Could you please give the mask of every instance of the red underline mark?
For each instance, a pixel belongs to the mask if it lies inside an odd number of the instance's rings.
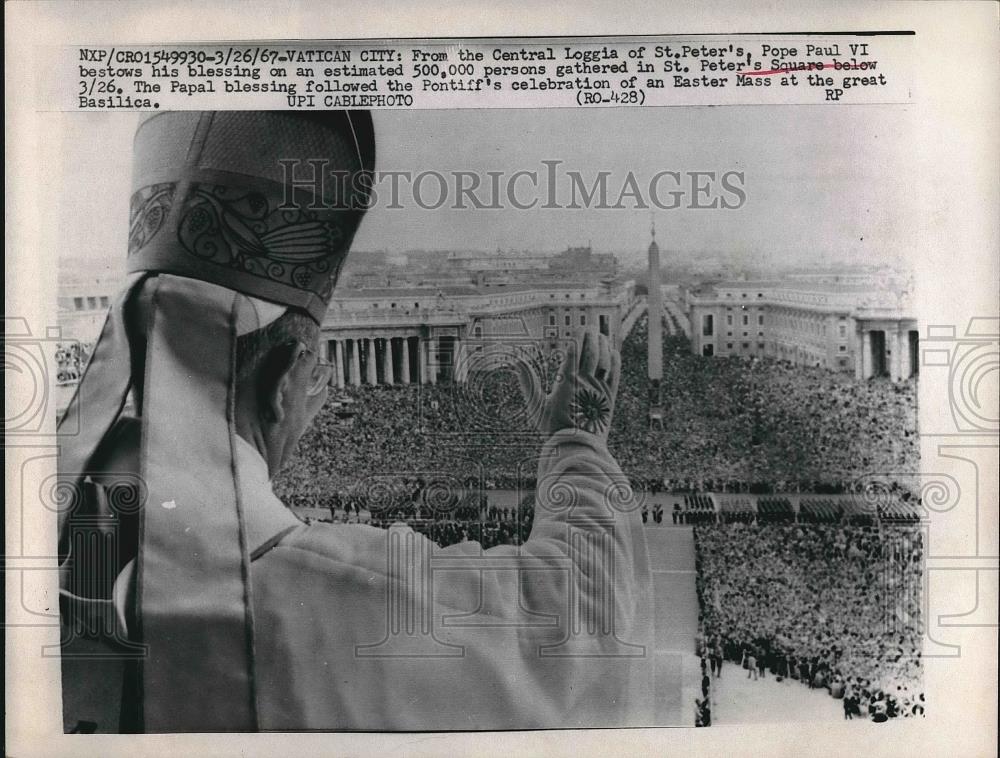
[[[824,70],[828,68],[835,68],[834,62],[826,63],[821,63],[815,64],[809,64],[800,68],[783,68],[760,71],[754,71],[740,72],[746,75],[757,75],[762,76],[778,74],[785,74]],[[860,63],[856,65],[844,64],[840,64],[838,70],[867,70],[869,67]]]

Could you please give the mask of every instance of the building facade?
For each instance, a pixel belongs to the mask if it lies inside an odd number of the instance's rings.
[[[633,281],[608,281],[590,287],[572,284],[538,286],[522,285],[500,288],[459,287],[375,289],[346,292],[335,298],[321,328],[326,357],[334,366],[334,384],[339,387],[465,381],[470,372],[508,362],[519,349],[541,349],[542,353],[558,349],[580,329],[608,335],[618,344],[624,323],[640,304]]]
[[[121,284],[121,276],[116,275],[88,274],[79,272],[68,276],[60,276],[59,285],[59,293],[57,298],[60,333],[68,339],[85,343],[95,342],[100,333],[111,301]]]
[[[826,281],[781,280],[770,281],[722,283],[688,292],[685,299],[686,312],[690,320],[692,352],[704,356],[765,357],[855,374],[858,379],[884,376],[898,382],[917,375],[918,331],[907,297],[873,283],[845,283]]]

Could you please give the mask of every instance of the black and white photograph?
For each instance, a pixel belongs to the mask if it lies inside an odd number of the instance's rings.
[[[961,754],[995,754],[986,696],[995,699],[997,544],[995,532],[998,380],[996,127],[969,109],[969,142],[928,129],[928,91],[917,59],[927,14],[916,24],[797,28],[767,33],[674,34],[662,27],[614,35],[332,39],[324,30],[231,43],[203,28],[204,42],[76,39],[46,50],[48,78],[65,62],[80,82],[41,85],[30,150],[7,167],[8,186],[30,162],[33,206],[8,217],[44,251],[45,276],[8,239],[7,303],[24,303],[29,278],[49,322],[6,309],[4,359],[8,391],[43,376],[5,412],[8,479],[8,644],[26,634],[21,672],[37,658],[52,693],[42,734],[84,750],[103,735],[311,734],[338,755],[349,737],[446,732],[458,739],[589,733],[590,739],[647,739],[633,751],[656,753],[685,733],[693,752],[768,753],[757,728],[776,730],[775,754],[867,744],[886,754],[962,709],[957,667],[984,655]],[[187,743],[193,755],[237,748],[223,742]]]

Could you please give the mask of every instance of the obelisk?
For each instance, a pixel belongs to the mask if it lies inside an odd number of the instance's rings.
[[[658,388],[663,376],[662,317],[663,311],[662,295],[660,281],[660,263],[659,248],[655,239],[655,224],[651,229],[652,240],[648,248],[648,313],[648,372],[651,388]]]

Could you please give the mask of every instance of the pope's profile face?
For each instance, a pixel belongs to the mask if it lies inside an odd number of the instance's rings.
[[[292,455],[299,440],[323,406],[328,396],[331,367],[320,356],[319,336],[310,345],[300,344],[297,358],[289,374],[289,390],[286,397],[286,412],[281,422],[284,440],[281,462],[283,466]]]

